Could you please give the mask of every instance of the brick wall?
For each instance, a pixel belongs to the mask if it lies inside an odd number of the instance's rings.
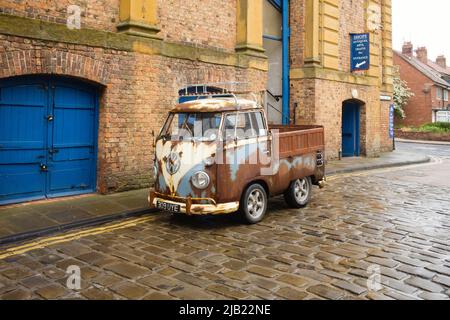
[[[81,9],[81,27],[109,31],[116,31],[116,26],[119,22],[119,6],[120,0],[33,0],[2,0],[0,6],[0,13],[6,13],[8,14],[62,24],[66,24],[67,20],[67,9],[69,5],[78,5]]]
[[[375,60],[376,68],[370,67],[376,72],[369,81],[366,76],[370,73],[365,71],[350,73],[350,33],[367,32],[367,0],[348,0],[332,1],[333,4],[338,4],[338,36],[337,40],[338,56],[337,69],[327,68],[323,59],[316,75],[308,75],[309,71],[315,67],[304,64],[305,60],[304,44],[305,40],[305,0],[292,0],[290,4],[291,36],[290,55],[291,68],[301,70],[301,77],[291,79],[291,114],[297,124],[320,124],[325,126],[325,131],[327,158],[331,159],[338,158],[342,145],[342,103],[353,98],[352,91],[357,90],[358,94],[358,99],[361,103],[360,140],[361,155],[372,156],[378,156],[381,152],[392,151],[392,141],[389,137],[389,110],[390,102],[380,102],[380,93],[382,80],[380,60]],[[381,32],[379,31],[371,34],[371,41],[375,43],[375,49],[371,52],[381,57]],[[382,5],[380,0],[371,0],[372,3]],[[358,83],[362,81],[368,80],[366,86]]]
[[[406,119],[398,119],[398,124],[409,126],[418,126],[432,122],[432,113],[433,99],[436,99],[436,93],[433,87],[433,82],[422,73],[420,72],[409,63],[404,60],[396,52],[394,55],[394,64],[399,66],[400,74],[401,79],[407,82],[409,87],[415,95],[415,96],[410,99],[408,103],[404,108]]]
[[[260,91],[264,89],[266,78],[265,72],[256,70],[216,65],[144,54],[78,45],[65,44],[0,35],[0,78],[29,74],[52,74],[76,77],[92,81],[98,85],[101,95],[99,113],[98,160],[98,190],[103,193],[147,187],[151,184],[152,160],[152,130],[158,133],[168,112],[177,101],[178,91],[187,83],[197,83],[227,81],[239,81],[251,83],[251,90]]]
[[[158,34],[168,41],[193,44],[203,47],[210,47],[219,48],[232,53],[236,45],[236,0],[210,0],[206,3],[193,1],[173,0],[158,0],[158,8],[159,26],[162,31]],[[81,9],[81,27],[114,32],[118,31],[116,27],[119,22],[119,10],[120,0],[35,0],[31,1],[21,0],[2,0],[0,7],[0,13],[4,13],[62,24],[67,24],[67,9],[69,5],[78,5]]]
[[[236,81],[249,83],[252,91],[261,91],[266,87],[267,73],[257,68],[238,67],[221,60],[218,50],[233,53],[236,45],[236,1],[210,0],[206,3],[175,0],[159,1],[158,12],[162,37],[169,42],[183,43],[217,50],[204,61],[215,61],[209,64],[189,56],[191,48],[179,59],[152,52],[152,45],[144,46],[140,43],[133,43],[130,50],[114,50],[96,42],[95,46],[72,44],[14,36],[0,35],[0,78],[32,74],[51,74],[76,77],[97,84],[101,93],[99,116],[98,188],[100,192],[120,191],[149,186],[151,182],[152,154],[152,130],[159,131],[168,110],[176,103],[178,90],[189,83]],[[352,97],[352,89],[357,89],[363,102],[361,130],[361,151],[370,156],[389,149],[387,133],[388,119],[388,108],[379,103],[379,87],[353,84],[344,79],[329,80],[305,78],[292,80],[291,114],[295,116],[296,123],[321,124],[326,127],[327,158],[336,158],[341,147],[341,124],[342,102]],[[36,1],[3,0],[0,11],[20,16],[65,24],[67,1],[40,0]],[[74,1],[69,4],[79,4],[82,9],[82,27],[115,32],[118,21],[119,0]],[[362,27],[363,0],[341,0],[339,51],[341,72],[346,74],[349,59],[348,34]],[[304,0],[291,0],[291,66],[301,68],[304,60]],[[139,52],[134,48],[145,48]]]
[[[304,54],[305,32],[304,18],[305,4],[305,0],[290,0],[290,26],[291,30],[290,45],[290,62],[291,68],[297,68],[303,66],[304,62]]]
[[[349,84],[316,79],[296,81],[293,85],[294,89],[292,93],[293,99],[298,102],[298,110],[296,113],[296,124],[321,124],[325,125],[325,140],[328,159],[334,159],[338,157],[342,144],[342,138],[341,134],[342,126],[342,106],[344,101],[352,100],[352,90],[358,90],[358,98],[362,103],[360,111],[360,144],[361,154],[371,157],[377,156],[382,152],[386,152],[392,150],[392,141],[389,137],[389,124],[387,119],[389,119],[389,103],[380,104],[379,97],[379,88],[371,86],[360,86]]]
[[[408,131],[396,130],[395,133],[396,138],[399,138],[411,140],[433,141],[439,141],[450,142],[450,134],[448,133],[440,133],[422,132]]]
[[[366,31],[366,5],[365,7],[366,0],[353,0],[351,1],[340,1],[339,37],[339,71],[350,72],[350,33],[358,33]],[[360,72],[358,73],[362,74],[365,72]]]
[[[158,3],[161,32],[159,33],[164,39],[174,42],[195,44],[204,47],[214,47],[233,52],[236,45],[236,0],[208,0],[207,2],[197,1],[175,0],[159,0]]]

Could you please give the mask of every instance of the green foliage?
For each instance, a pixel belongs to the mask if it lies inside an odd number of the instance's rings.
[[[394,92],[393,95],[395,112],[396,116],[400,117],[401,119],[405,118],[405,113],[403,109],[403,108],[408,102],[410,98],[414,96],[414,94],[408,86],[406,82],[402,80],[401,80],[399,76],[394,76],[393,81]]]
[[[417,129],[419,130],[418,131],[424,132],[441,133],[450,133],[450,123],[444,122],[438,122],[434,123],[426,124]]]

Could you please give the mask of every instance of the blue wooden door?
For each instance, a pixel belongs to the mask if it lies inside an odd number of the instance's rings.
[[[96,98],[95,91],[88,86],[80,84],[75,84],[69,81],[50,81],[50,89],[53,121],[49,122],[48,139],[49,143],[48,158],[48,173],[47,196],[51,197],[71,194],[91,192],[95,191],[95,179],[96,173],[95,156],[96,150],[95,146],[96,130]]]
[[[359,131],[360,125],[359,126],[360,118],[360,108],[358,104],[354,103],[344,103],[343,107],[342,116],[342,157],[350,157],[359,156],[360,152],[360,135]]]
[[[49,77],[27,77],[0,81],[0,204],[11,203],[43,198],[84,193],[95,191],[96,176],[97,96],[95,89],[78,81],[57,79]]]
[[[0,85],[0,203],[13,202],[17,199],[36,199],[45,197],[45,182],[46,176],[40,168],[47,165],[46,153],[47,139],[46,141],[47,125],[45,118],[47,114],[48,102],[48,96],[45,83],[38,81],[26,81],[22,82],[10,81],[3,81]]]

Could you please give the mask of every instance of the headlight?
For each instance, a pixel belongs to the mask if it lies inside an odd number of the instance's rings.
[[[210,183],[210,179],[209,175],[206,172],[202,171],[198,171],[200,172],[196,172],[192,177],[191,180],[195,188],[199,189],[203,189],[207,188]]]

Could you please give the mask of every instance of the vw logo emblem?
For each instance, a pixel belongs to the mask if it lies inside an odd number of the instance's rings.
[[[166,163],[166,168],[169,174],[173,175],[178,172],[179,169],[181,164],[180,158],[178,154],[174,152],[172,152],[168,157]]]

